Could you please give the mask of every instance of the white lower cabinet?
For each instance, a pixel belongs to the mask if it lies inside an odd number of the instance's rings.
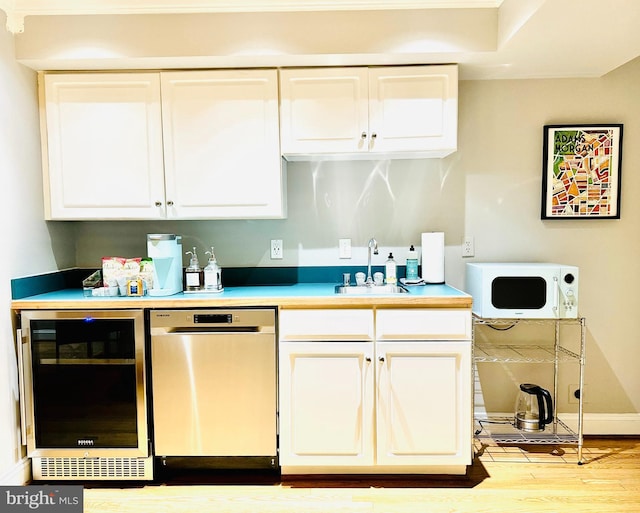
[[[279,379],[280,421],[280,463],[284,474],[301,473],[380,473],[384,472],[447,473],[463,473],[472,460],[471,377],[471,340],[457,340],[467,329],[466,323],[451,323],[450,339],[441,339],[442,324],[432,340],[425,331],[423,319],[432,311],[427,309],[377,310],[371,309],[285,310],[280,312]],[[410,340],[404,332],[402,340],[393,339],[393,316],[406,321],[415,315],[421,332],[416,340]],[[471,318],[469,310],[449,310],[456,320]],[[400,331],[407,331],[406,322]]]
[[[471,463],[472,451],[471,420],[471,348],[469,343],[454,341],[416,341],[386,342],[376,341],[377,369],[376,401],[377,437],[376,462],[381,465],[467,465]]]
[[[288,342],[280,345],[280,465],[320,466],[369,465],[374,464],[373,351],[373,342]]]

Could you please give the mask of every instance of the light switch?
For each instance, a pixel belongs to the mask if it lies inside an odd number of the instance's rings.
[[[352,257],[351,252],[351,239],[339,239],[339,258],[342,259],[349,259]]]

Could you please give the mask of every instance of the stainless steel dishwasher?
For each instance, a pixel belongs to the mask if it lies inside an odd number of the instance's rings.
[[[152,402],[154,441],[154,454],[165,464],[228,468],[277,468],[277,389],[275,309],[212,309],[150,310]]]

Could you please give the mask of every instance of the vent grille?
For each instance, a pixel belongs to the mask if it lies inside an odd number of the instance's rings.
[[[33,465],[34,479],[88,479],[121,480],[152,479],[153,469],[152,458],[110,458],[33,458]]]

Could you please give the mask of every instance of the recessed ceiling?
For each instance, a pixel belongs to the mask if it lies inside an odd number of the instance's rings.
[[[393,64],[454,62],[459,64],[461,79],[599,77],[640,55],[640,0],[630,0],[376,0],[82,0],[0,0],[0,8],[7,13],[7,26],[16,34],[16,53],[18,60],[35,69],[94,69],[180,67]],[[216,29],[219,34],[212,35],[189,29],[189,24],[200,25],[206,18],[221,25],[233,22],[235,30]],[[149,38],[142,43],[133,43],[131,32],[145,34]],[[154,29],[176,27],[157,36]]]

